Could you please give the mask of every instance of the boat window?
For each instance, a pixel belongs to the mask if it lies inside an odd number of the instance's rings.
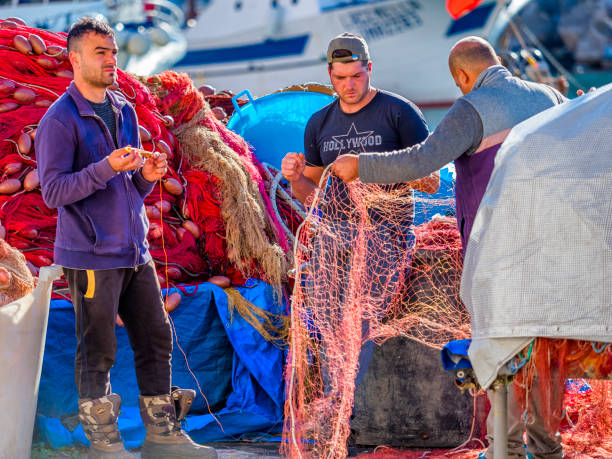
[[[12,3],[12,1],[10,0],[0,0],[0,6],[8,5]]]
[[[43,0],[19,0],[19,2],[17,2],[21,5],[22,4],[34,4],[43,3]]]

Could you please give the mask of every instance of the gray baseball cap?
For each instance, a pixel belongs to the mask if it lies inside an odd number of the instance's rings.
[[[346,32],[332,39],[329,43],[327,53],[327,61],[329,65],[335,62],[369,61],[370,57],[367,43],[361,36]],[[344,53],[339,53],[343,56],[337,56],[333,53],[340,50],[347,50],[352,54]]]

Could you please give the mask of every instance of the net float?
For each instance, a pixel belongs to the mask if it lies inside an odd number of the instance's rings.
[[[128,146],[124,149],[130,153],[134,152],[138,153],[144,158],[153,158],[159,156],[159,153],[155,152],[153,152],[138,148],[129,146]]]
[[[10,21],[22,26],[27,26],[27,23],[22,18],[16,17],[8,17],[4,20],[6,21]]]
[[[167,154],[165,155],[169,157],[173,154],[170,147],[165,141],[161,139],[157,141],[157,147],[161,153]]]
[[[171,312],[175,310],[181,302],[182,298],[180,294],[181,293],[175,292],[166,297],[164,303],[165,308],[167,312]]]
[[[222,120],[226,118],[227,117],[227,113],[225,111],[222,107],[215,107],[212,109],[212,113],[214,117],[218,120]]]
[[[5,102],[0,104],[0,113],[3,113],[14,110],[19,106],[17,103],[13,102]]]
[[[59,67],[59,63],[55,58],[48,56],[39,56],[35,58],[35,62],[42,67],[47,70],[55,70]]]
[[[13,93],[13,97],[21,104],[28,104],[32,102],[36,99],[36,93],[28,88],[19,88]]]
[[[30,43],[27,38],[21,35],[16,35],[13,40],[13,44],[15,49],[23,54],[31,54],[32,52],[32,47]]]
[[[18,137],[17,144],[20,153],[23,155],[27,155],[30,153],[32,146],[32,140],[29,134],[27,133],[23,133]]]
[[[14,163],[9,163],[4,166],[4,173],[7,175],[12,175],[21,171],[23,164],[24,163],[18,162],[12,162]]]
[[[225,276],[214,276],[210,278],[206,281],[212,283],[222,288],[226,288],[230,287],[231,283],[230,279]]]
[[[185,235],[185,234],[189,232],[184,228],[182,227],[178,227],[176,230],[176,232],[178,240],[182,242]]]
[[[15,29],[20,27],[20,25],[12,21],[5,20],[0,22],[0,29]]]
[[[185,220],[182,224],[181,226],[188,231],[193,235],[196,240],[200,237],[200,229],[197,224],[190,220]]]
[[[24,180],[24,188],[26,191],[30,191],[36,188],[40,185],[40,182],[38,173],[37,169],[33,169],[33,170],[29,172],[26,176]]]
[[[147,217],[150,219],[159,219],[161,218],[161,214],[158,208],[154,206],[149,206],[149,205],[145,207]]]
[[[0,194],[12,194],[18,191],[21,187],[21,181],[17,179],[13,178],[10,178],[0,182]]]
[[[62,69],[54,73],[58,77],[73,79],[74,77],[74,75],[72,71],[66,69]]]
[[[39,233],[37,229],[31,227],[27,227],[17,231],[18,235],[25,238],[32,240],[36,239],[38,237]]]
[[[14,91],[16,87],[15,84],[12,80],[6,79],[0,79],[0,94],[4,95],[8,95]]]
[[[163,213],[168,213],[171,209],[171,203],[165,200],[159,200],[161,201],[157,201],[154,205],[157,209]]]
[[[151,140],[151,135],[149,131],[143,126],[141,125],[139,125],[139,133],[141,140],[143,143],[148,141]]]
[[[167,287],[167,281],[165,277],[160,274],[157,275],[160,286],[163,288]]]
[[[0,239],[6,239],[6,228],[4,226],[0,225]]]
[[[211,85],[206,84],[201,86],[197,89],[205,96],[207,96],[216,94],[216,88]]]
[[[56,58],[56,59],[64,61],[68,59],[68,52],[66,48],[61,46],[53,45],[49,45],[51,46],[48,46],[45,54],[52,57]]]
[[[166,127],[170,128],[174,127],[174,119],[173,117],[169,115],[166,115],[162,117],[162,120]]]
[[[177,196],[181,195],[183,192],[183,187],[180,182],[176,179],[172,178],[167,178],[163,181],[163,185],[166,190],[167,191],[171,194]]]
[[[28,40],[34,53],[38,55],[45,53],[47,49],[45,42],[43,41],[41,37],[35,34],[31,34],[28,36]]]
[[[34,102],[35,107],[36,106],[43,107],[47,107],[51,106],[53,102],[51,100],[47,99],[39,99]]]
[[[180,269],[178,267],[174,266],[167,266],[166,271],[168,278],[174,280],[178,280],[182,277],[182,273]]]
[[[151,222],[150,225],[148,235],[151,239],[158,239],[162,237],[163,235],[163,230],[161,226],[155,222]]]
[[[182,212],[182,216],[186,219],[190,219],[191,213],[189,208],[185,203],[183,206]]]

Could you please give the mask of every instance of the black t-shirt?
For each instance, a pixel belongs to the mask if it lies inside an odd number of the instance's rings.
[[[97,103],[90,101],[88,101],[92,107],[95,113],[103,120],[107,127],[116,146],[117,146],[116,127],[116,121],[115,116],[110,100],[106,97],[105,101],[101,103]]]
[[[305,154],[307,165],[325,167],[333,162],[341,154],[359,154],[363,152],[384,152],[405,148],[421,142],[428,137],[428,128],[421,112],[413,103],[398,95],[379,89],[373,99],[359,111],[354,113],[345,113],[341,110],[338,99],[317,112],[308,121],[304,136]],[[331,188],[340,190],[341,198],[337,201],[341,206],[350,205],[347,188],[336,176],[332,175],[330,180],[334,181]]]

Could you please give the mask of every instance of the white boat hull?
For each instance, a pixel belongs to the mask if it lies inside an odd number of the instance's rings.
[[[368,42],[373,63],[373,85],[398,93],[426,107],[449,106],[459,94],[446,65],[449,50],[455,42],[463,36],[474,35],[486,36],[501,8],[493,1],[485,2],[475,12],[480,16],[458,27],[445,10],[444,0],[387,0],[365,5],[343,7],[321,12],[317,1],[279,2],[281,9],[274,18],[258,0],[259,8],[251,7],[247,0],[240,11],[236,11],[224,2],[222,6],[219,0],[204,11],[195,27],[187,32],[188,51],[186,57],[174,66],[174,70],[188,72],[197,84],[210,84],[220,89],[227,89],[237,92],[247,88],[257,97],[284,87],[306,82],[329,83],[325,58],[327,44],[331,38],[345,31],[362,34]]]

